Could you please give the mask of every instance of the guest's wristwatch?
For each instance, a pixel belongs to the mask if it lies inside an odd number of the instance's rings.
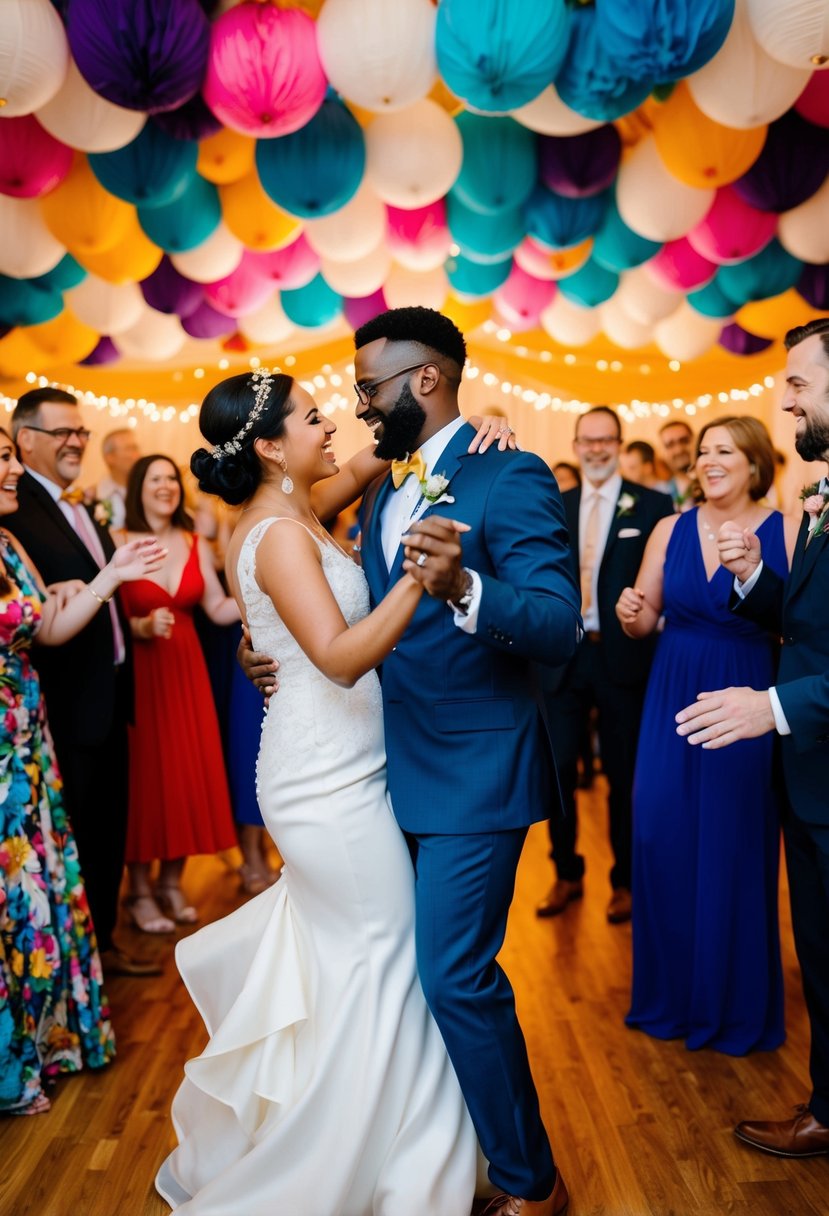
[[[471,606],[474,596],[474,581],[470,571],[464,567],[464,573],[466,577],[466,585],[464,591],[456,601],[448,600],[447,604],[454,612],[463,616],[467,615]]]

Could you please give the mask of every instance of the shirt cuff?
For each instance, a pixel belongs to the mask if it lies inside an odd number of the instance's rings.
[[[734,581],[734,590],[740,599],[745,599],[757,582],[763,569],[762,559],[757,568],[747,580],[741,583],[739,579],[735,576]]]
[[[475,634],[477,630],[477,623],[482,597],[482,582],[480,576],[473,570],[468,570],[472,583],[472,598],[468,610],[465,614],[457,611],[454,612],[454,622],[457,627],[469,634]]]
[[[783,710],[775,687],[771,687],[768,691],[771,707],[777,732],[782,736],[787,736],[791,734],[791,730]]]

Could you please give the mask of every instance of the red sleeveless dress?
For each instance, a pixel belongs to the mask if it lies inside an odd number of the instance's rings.
[[[136,639],[133,647],[135,674],[135,725],[129,728],[129,808],[126,862],[149,862],[155,859],[170,860],[196,854],[209,854],[235,846],[236,842],[218,723],[207,669],[194,624],[193,611],[205,593],[198,558],[198,548],[195,538],[178,587],[173,595],[148,578],[124,584],[119,592],[128,617],[146,617],[154,608],[169,607],[176,618],[171,638]]]

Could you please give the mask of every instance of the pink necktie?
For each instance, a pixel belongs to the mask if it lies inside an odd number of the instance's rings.
[[[580,581],[582,601],[582,615],[586,614],[592,604],[592,588],[600,521],[600,497],[599,493],[593,493],[582,539],[580,565]]]
[[[107,562],[101,541],[88,514],[79,501],[73,500],[73,492],[70,491],[61,496],[63,500],[69,502],[75,522],[75,530],[89,551],[99,568],[103,569]],[[126,651],[124,638],[114,600],[110,600],[108,605],[113,633],[114,659],[115,666],[124,663]]]

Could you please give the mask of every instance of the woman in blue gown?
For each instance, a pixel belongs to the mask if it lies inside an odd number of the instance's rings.
[[[628,635],[640,638],[655,629],[662,614],[665,622],[651,671],[643,714],[634,786],[633,933],[633,992],[627,1024],[662,1039],[684,1038],[689,1049],[707,1047],[733,1055],[776,1048],[784,1041],[783,990],[778,924],[779,809],[771,786],[772,736],[768,735],[719,750],[694,749],[676,734],[675,714],[705,689],[733,686],[769,687],[773,683],[776,640],[728,609],[734,579],[718,562],[717,533],[727,519],[762,538],[764,561],[785,578],[794,534],[779,513],[759,505],[773,480],[774,452],[765,426],[754,418],[725,417],[709,423],[699,435],[695,473],[705,499],[696,509],[660,522],[648,543],[636,587],[624,590],[616,611]]]

